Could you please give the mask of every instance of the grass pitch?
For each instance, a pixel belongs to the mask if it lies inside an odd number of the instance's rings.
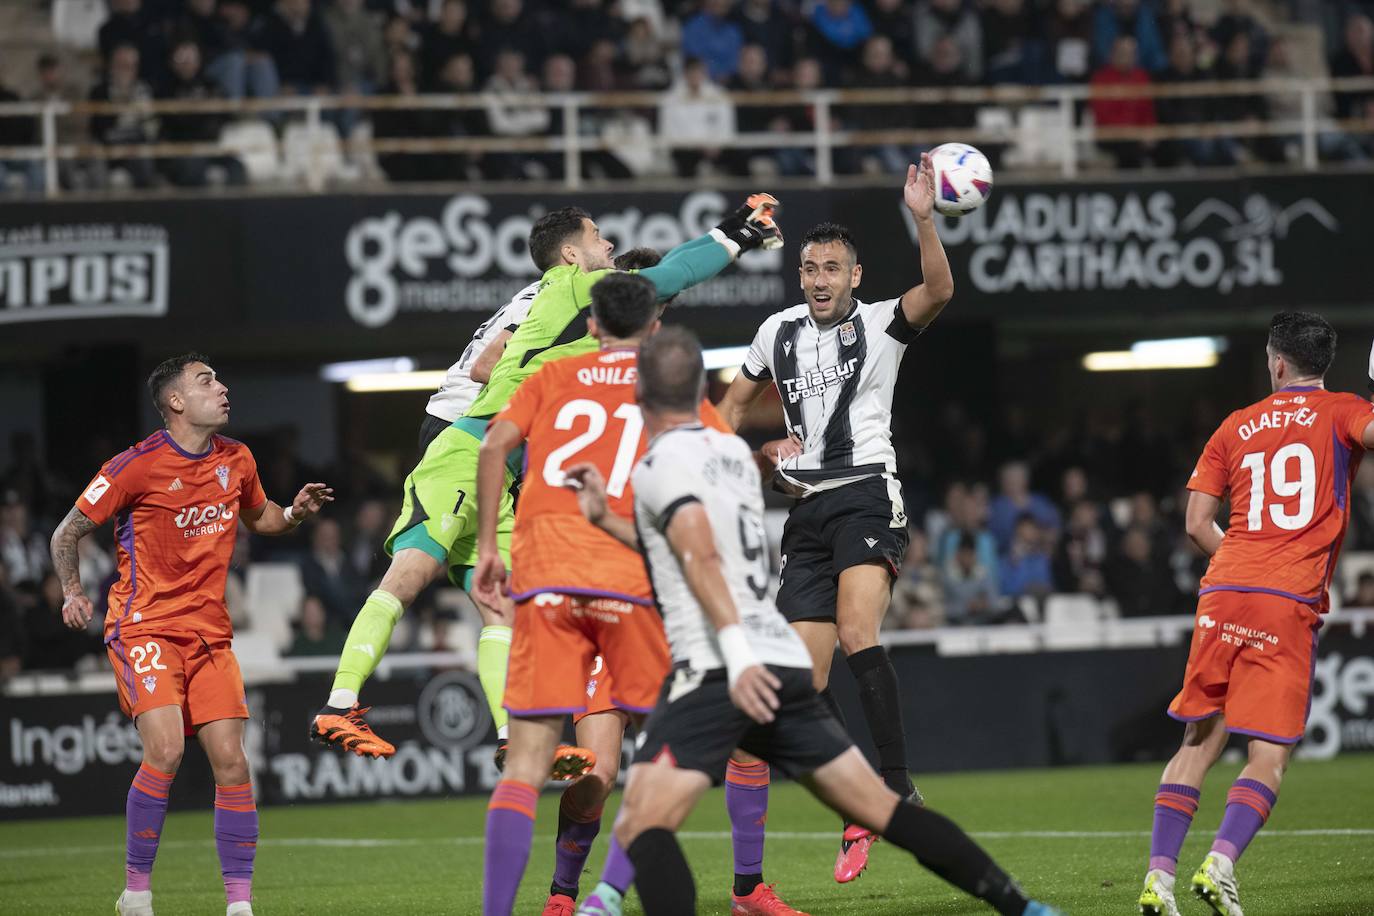
[[[485,799],[264,809],[255,887],[257,916],[301,914],[480,914]],[[1078,914],[1131,914],[1147,859],[1152,801],[1161,767],[1146,765],[925,776],[917,780],[932,806],[962,823],[1032,894]],[[1248,916],[1367,916],[1374,913],[1374,757],[1351,756],[1332,762],[1298,762],[1292,769],[1272,817],[1239,865],[1242,899]],[[876,845],[868,873],[849,886],[836,886],[830,876],[838,840],[838,821],[795,784],[775,784],[771,790],[765,874],[791,904],[812,914],[975,914],[992,912],[921,869],[908,854],[883,843]],[[122,817],[7,823],[0,830],[0,914],[107,914],[122,885],[124,827]],[[208,799],[203,810],[170,813],[153,879],[155,906],[163,916],[209,916],[225,912]],[[731,856],[722,790],[709,792],[685,828],[684,846],[696,877],[701,914],[728,914]],[[1238,765],[1222,765],[1210,777],[1179,867],[1184,884],[1209,847]],[[551,871],[557,794],[546,793],[541,801],[535,846],[516,911],[523,915],[540,913]],[[604,830],[584,875],[583,892],[593,887],[606,851]],[[1207,914],[1204,904],[1180,897],[1183,914]],[[618,793],[607,808],[607,825],[619,798]],[[626,913],[640,913],[632,894]]]

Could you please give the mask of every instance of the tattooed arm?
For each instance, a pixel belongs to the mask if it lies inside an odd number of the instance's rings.
[[[89,623],[93,614],[93,605],[84,593],[79,574],[78,541],[99,526],[74,506],[54,532],[51,541],[51,550],[54,568],[63,589],[64,598],[62,613],[64,624],[73,629],[84,629]]]

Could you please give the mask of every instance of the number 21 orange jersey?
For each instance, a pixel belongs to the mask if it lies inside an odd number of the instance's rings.
[[[1286,596],[1310,605],[1321,614],[1329,608],[1328,588],[1349,520],[1350,486],[1363,454],[1362,435],[1374,416],[1370,402],[1356,396],[1313,387],[1288,387],[1230,415],[1208,442],[1187,487],[1218,497],[1229,491],[1231,504],[1230,525],[1202,580],[1201,594],[1217,591],[1257,591]]]
[[[564,487],[564,468],[588,461],[596,466],[605,480],[610,512],[633,519],[633,494],[630,487],[630,473],[647,447],[643,421],[635,399],[638,349],[623,348],[570,357],[547,364],[521,384],[504,411],[493,420],[514,422],[526,440],[526,469],[517,510],[511,550],[511,592],[517,602],[541,591],[610,597],[645,605],[652,604],[652,591],[641,556],[583,519],[575,493]],[[702,423],[729,432],[710,402],[702,401]]]

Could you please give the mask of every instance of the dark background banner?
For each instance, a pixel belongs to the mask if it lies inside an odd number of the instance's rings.
[[[916,773],[1163,760],[1176,748],[1182,728],[1163,713],[1178,686],[1188,651],[1183,645],[1125,650],[941,657],[930,648],[894,647],[892,657],[901,681],[911,764]],[[365,699],[374,706],[368,720],[399,749],[392,760],[365,759],[325,749],[306,740],[306,725],[330,683],[324,676],[249,689],[252,717],[245,744],[263,805],[487,794],[499,778],[492,761],[496,737],[476,676],[464,671],[400,673],[369,683]],[[6,697],[0,713],[0,819],[120,813],[141,754],[137,734],[110,693],[46,697]],[[1337,624],[1326,629],[1321,642],[1308,733],[1300,753],[1315,757],[1374,750],[1374,637]],[[201,750],[189,746],[172,791],[174,808],[208,808],[213,800],[213,779]],[[862,736],[864,719],[845,665],[833,667],[835,688],[851,729]]]
[[[11,203],[0,209],[0,323],[6,348],[29,355],[76,343],[129,341],[155,345],[189,333],[217,333],[228,349],[391,353],[469,328],[535,275],[524,244],[532,220],[549,208],[577,204],[588,209],[620,250],[643,245],[665,250],[710,228],[740,192],[701,190],[681,193],[545,195],[483,194]],[[1374,227],[1365,199],[1373,188],[1367,176],[1290,175],[1226,180],[1000,186],[987,207],[960,221],[945,221],[941,231],[954,266],[957,291],[948,319],[1147,318],[1159,313],[1205,309],[1234,314],[1292,305],[1339,306],[1367,301],[1360,271],[1348,269]],[[748,337],[767,313],[796,302],[796,244],[807,227],[831,218],[854,228],[865,269],[862,297],[894,297],[919,280],[919,256],[898,189],[795,191],[785,199],[782,220],[790,241],[782,252],[756,253],[681,299],[676,315],[716,343]]]

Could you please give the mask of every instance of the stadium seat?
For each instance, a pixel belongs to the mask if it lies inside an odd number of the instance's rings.
[[[1058,594],[1049,596],[1045,604],[1043,636],[1045,648],[1053,651],[1095,648],[1103,644],[1102,609],[1098,600],[1091,595],[1077,594]]]
[[[983,638],[983,651],[990,653],[1028,653],[1037,651],[1041,646],[1034,627],[1012,625],[985,628],[982,632]]]
[[[288,123],[284,129],[282,139],[282,149],[284,172],[288,179],[304,179],[310,175],[312,167],[318,168],[324,182],[339,180],[357,180],[361,173],[359,168],[345,161],[342,142],[337,127],[331,122],[321,121],[313,135],[314,142],[312,148],[312,132],[307,124],[296,122]]]
[[[232,646],[246,683],[251,684],[272,681],[292,680],[293,676],[281,663],[281,654],[279,648],[269,636],[253,631],[235,634]]]
[[[1159,644],[1158,626],[1151,621],[1111,620],[1104,625],[1102,633],[1107,647],[1118,648],[1126,648],[1154,646]]]
[[[53,36],[60,45],[81,50],[94,50],[97,45],[98,32],[108,15],[107,0],[52,0],[51,13],[51,25]]]
[[[250,632],[268,639],[280,651],[289,647],[293,639],[292,621],[296,618],[305,593],[299,567],[292,563],[255,563],[249,567],[246,578],[247,612],[251,623]]]
[[[234,153],[243,163],[252,183],[265,183],[277,180],[283,175],[276,138],[271,127],[265,122],[258,120],[244,120],[227,124],[221,131],[219,142],[225,149]]]

